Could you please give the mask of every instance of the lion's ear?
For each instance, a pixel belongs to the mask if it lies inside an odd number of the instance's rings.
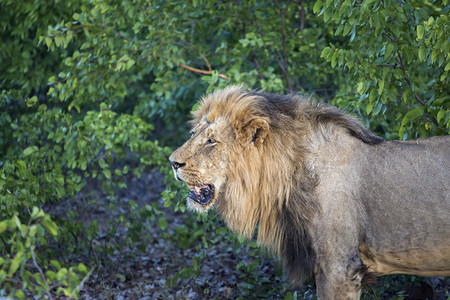
[[[254,144],[257,147],[261,146],[269,133],[269,124],[266,120],[262,119],[254,119],[243,125],[239,132],[239,137],[241,145],[247,145],[250,143]]]

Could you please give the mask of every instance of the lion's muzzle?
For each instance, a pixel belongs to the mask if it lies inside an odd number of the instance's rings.
[[[191,184],[187,182],[184,178],[179,175],[178,170],[186,166],[186,163],[180,163],[174,160],[171,155],[169,159],[172,166],[176,180],[181,181],[186,183],[190,191],[189,195],[188,197],[195,202],[201,205],[201,206],[205,206],[211,202],[214,198],[215,194],[215,188],[213,184]]]

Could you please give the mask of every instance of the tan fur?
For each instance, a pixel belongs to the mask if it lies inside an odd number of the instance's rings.
[[[188,198],[188,206],[202,213],[213,207],[220,213],[231,230],[250,239],[258,224],[257,241],[281,258],[288,277],[295,284],[300,284],[308,276],[315,274],[319,297],[341,299],[358,298],[361,283],[373,274],[409,273],[430,276],[450,275],[450,230],[448,181],[450,177],[450,137],[418,140],[414,142],[386,142],[367,131],[355,120],[333,107],[308,102],[298,96],[283,96],[252,91],[248,92],[242,86],[232,86],[205,96],[202,100],[198,110],[193,113],[193,137],[171,155],[170,160],[181,166],[175,169],[176,178],[192,185],[211,184],[215,185],[215,198],[204,207]],[[423,212],[422,207],[433,212]]]

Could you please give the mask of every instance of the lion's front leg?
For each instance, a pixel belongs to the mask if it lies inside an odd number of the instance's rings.
[[[360,257],[358,249],[359,238],[357,226],[353,226],[355,220],[350,210],[342,212],[334,212],[326,211],[320,216],[316,220],[313,232],[313,247],[316,255],[314,271],[319,299],[359,299],[362,282],[367,270]]]
[[[318,295],[318,299],[359,299],[360,297],[361,286],[365,268],[356,251],[346,259],[341,259],[333,261],[325,259],[319,262],[315,270],[315,276]]]

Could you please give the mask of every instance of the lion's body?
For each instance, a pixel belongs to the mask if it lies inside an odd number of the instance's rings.
[[[386,142],[367,131],[356,121],[335,108],[319,104],[312,104],[296,96],[282,96],[257,92],[247,92],[240,87],[231,87],[205,97],[194,115],[194,130],[192,138],[170,156],[176,177],[188,183],[203,201],[199,201],[193,192],[188,205],[201,213],[213,206],[220,213],[231,230],[249,238],[258,224],[258,242],[279,256],[290,280],[300,285],[306,276],[315,275],[319,296],[325,298],[359,298],[360,284],[374,275],[404,273],[432,276],[450,276],[450,136],[403,142]],[[214,197],[200,197],[201,192],[209,195],[212,190]]]

